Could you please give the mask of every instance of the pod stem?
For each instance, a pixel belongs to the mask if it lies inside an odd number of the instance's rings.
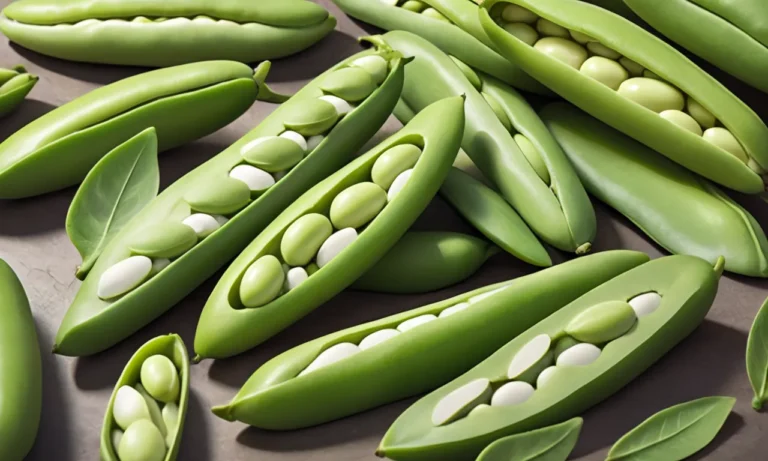
[[[192,358],[192,363],[194,364],[198,364],[204,358],[197,354]]]
[[[752,405],[753,409],[757,411],[761,411],[763,406],[763,400],[757,396],[755,396],[752,401]]]
[[[719,256],[714,265],[713,269],[717,276],[719,278],[722,274],[724,269],[725,263],[725,259],[723,256]]]
[[[578,255],[583,255],[589,253],[592,247],[592,245],[590,242],[586,242],[578,247],[577,248],[575,252]]]
[[[257,100],[279,104],[288,100],[293,95],[286,95],[275,92],[266,84],[265,80],[271,68],[271,61],[262,61],[254,70],[253,80],[256,82],[258,89]]]
[[[377,449],[375,452],[375,456],[380,457],[378,458],[383,458],[386,456],[384,452],[381,448],[377,448]]]
[[[212,413],[218,417],[224,420],[231,422],[236,421],[232,414],[230,405],[218,405],[220,406],[215,406],[211,408]]]

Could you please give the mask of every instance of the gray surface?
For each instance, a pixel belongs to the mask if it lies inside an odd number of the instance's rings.
[[[28,459],[68,461],[97,459],[102,415],[113,386],[128,358],[141,344],[157,335],[177,331],[191,347],[198,315],[217,277],[202,286],[167,314],[116,347],[94,357],[78,359],[58,357],[49,353],[54,334],[79,285],[73,274],[80,258],[64,232],[64,218],[75,189],[71,189],[37,198],[14,201],[0,201],[0,255],[17,271],[29,295],[37,322],[43,356],[45,385],[43,420],[35,447]],[[191,368],[192,393],[180,460],[258,460],[267,461],[308,460],[374,460],[373,451],[388,426],[413,400],[401,402],[313,429],[281,433],[266,432],[218,420],[208,411],[211,405],[227,402],[255,368],[276,354],[321,334],[411,308],[499,280],[514,277],[531,270],[507,255],[494,257],[473,279],[443,292],[420,296],[394,296],[342,293],[313,314],[259,348],[236,358],[215,362],[207,361]],[[585,425],[573,459],[602,460],[609,446],[622,434],[654,412],[672,404],[707,395],[730,395],[738,397],[737,406],[717,440],[695,459],[753,460],[766,458],[759,440],[768,428],[768,417],[750,410],[750,390],[744,367],[744,352],[749,325],[768,291],[766,281],[727,275],[721,281],[717,300],[704,324],[695,333],[631,385],[585,414]],[[22,63],[42,78],[20,111],[2,122],[0,140],[38,116],[102,84],[133,74],[136,70],[67,63],[11,46],[4,39],[0,46],[0,66]],[[321,71],[359,49],[354,38],[366,32],[331,5],[340,22],[337,31],[319,45],[295,57],[275,62],[271,79],[278,90],[295,90]],[[165,154],[160,158],[163,187],[233,142],[274,109],[272,105],[257,102],[240,120],[208,138]],[[659,256],[661,251],[633,228],[626,220],[598,205],[599,233],[594,249],[631,248]],[[422,229],[445,229],[468,230],[457,216],[437,198],[416,226]],[[764,226],[768,224],[766,205],[756,199],[742,200]],[[765,114],[767,108],[757,92],[737,86],[737,92]],[[399,124],[392,120],[386,125],[386,134],[396,130]]]

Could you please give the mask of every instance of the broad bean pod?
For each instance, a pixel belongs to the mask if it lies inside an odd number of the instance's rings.
[[[39,79],[37,76],[28,73],[24,67],[20,65],[9,69],[0,69],[0,117],[6,116],[17,108],[36,84]]]

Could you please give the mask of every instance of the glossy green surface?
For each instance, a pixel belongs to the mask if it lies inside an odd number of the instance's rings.
[[[257,370],[229,404],[213,409],[217,415],[228,420],[239,420],[258,427],[270,429],[291,429],[323,423],[434,389],[467,370],[509,340],[591,289],[649,260],[644,253],[621,250],[603,252],[570,261],[517,279],[488,286],[419,308],[343,330],[300,345],[274,358]],[[465,310],[417,328],[327,367],[299,377],[298,373],[308,366],[322,350],[342,342],[358,342],[371,333],[386,328],[393,328],[405,320],[426,314],[436,314],[448,307],[504,285],[506,289],[483,300]]]
[[[569,157],[590,194],[622,213],[658,244],[672,253],[698,256],[714,263],[719,256],[725,256],[725,270],[752,276],[768,277],[768,242],[762,229],[753,216],[714,185],[654,152],[649,148],[565,103],[555,103],[544,108],[540,115]]]
[[[585,294],[502,347],[465,374],[416,402],[399,417],[384,436],[377,453],[397,461],[471,460],[488,444],[501,437],[556,423],[577,415],[615,393],[659,359],[695,329],[707,313],[714,299],[721,270],[721,262],[714,268],[707,262],[692,256],[670,256],[648,262],[624,273]],[[486,378],[494,382],[504,382],[510,360],[519,349],[541,333],[556,338],[572,318],[584,310],[598,303],[611,300],[625,300],[653,290],[661,296],[661,304],[654,312],[642,318],[627,334],[605,345],[599,357],[589,365],[562,367],[550,378],[546,386],[536,390],[528,400],[513,407],[484,406],[476,409],[467,417],[445,426],[434,427],[431,420],[432,409],[446,394],[475,379]]]
[[[161,67],[214,59],[225,59],[249,63],[287,56],[307,48],[331,32],[336,24],[335,18],[317,4],[304,0],[165,0],[161,2],[149,0],[69,0],[65,2],[53,0],[20,0],[6,7],[0,17],[0,30],[12,41],[40,53],[67,60],[138,66]],[[201,16],[208,19],[192,19]]]
[[[758,193],[764,190],[762,178],[734,156],[660,117],[655,113],[621,96],[606,86],[555,59],[547,56],[509,34],[491,20],[490,10],[511,3],[526,7],[539,15],[571,30],[587,34],[658,75],[692,97],[713,114],[738,139],[749,155],[760,166],[768,166],[768,129],[759,116],[721,84],[675,49],[628,20],[593,5],[575,0],[489,0],[484,2],[480,14],[485,31],[499,49],[500,53],[518,64],[539,81],[586,112],[643,143],[689,169],[720,184],[744,193]]]
[[[768,400],[768,299],[762,305],[757,313],[751,326],[747,342],[746,357],[746,367],[749,381],[753,390],[754,396],[752,403],[753,408],[757,410],[761,410],[766,400]]]
[[[106,410],[100,437],[100,456],[102,461],[120,461],[113,446],[111,433],[113,428],[118,428],[113,417],[113,407],[117,390],[124,385],[134,386],[140,382],[141,367],[145,360],[155,355],[164,355],[172,361],[178,372],[180,379],[180,395],[177,402],[179,413],[177,430],[163,461],[172,461],[176,460],[181,443],[185,417],[187,411],[189,396],[189,360],[186,347],[180,336],[173,334],[156,337],[143,345],[135,352],[126,365],[115,386]]]
[[[33,75],[29,75],[28,80],[24,83],[11,89],[2,90],[0,86],[0,117],[6,116],[15,110],[24,100],[27,95],[32,89],[38,81],[38,77]],[[0,75],[2,76],[3,84],[20,75],[27,73],[23,66],[16,66],[12,69],[0,69]]]
[[[277,135],[283,131],[283,114],[307,100],[321,96],[316,78],[247,134],[221,153],[187,174],[167,188],[135,217],[108,246],[80,288],[57,333],[55,351],[65,355],[89,355],[105,349],[127,337],[169,309],[236,255],[287,206],[313,185],[346,163],[386,120],[399,97],[402,88],[404,60],[393,57],[393,67],[384,83],[365,101],[338,123],[318,146],[297,166],[273,186],[256,198],[223,226],[140,287],[117,300],[106,302],[99,299],[96,294],[100,276],[106,270],[129,255],[128,244],[132,236],[157,222],[174,218],[182,220],[191,213],[183,198],[189,192],[199,189],[201,184],[209,184],[228,179],[228,172],[242,161],[239,149],[256,138]],[[373,54],[367,51],[349,58],[328,71],[344,66],[358,57]]]
[[[0,314],[3,318],[0,322],[0,459],[7,461],[22,461],[34,445],[41,416],[42,398],[42,366],[34,320],[26,294],[17,276],[8,264],[0,258]]]
[[[563,423],[502,438],[492,443],[482,451],[476,461],[566,461],[577,442],[583,422],[582,418],[576,417]]]
[[[196,332],[195,341],[196,358],[222,358],[238,354],[256,346],[298,320],[350,285],[388,252],[423,211],[436,193],[449,170],[459,148],[464,118],[463,97],[454,97],[441,100],[421,112],[401,130],[308,191],[290,206],[261,233],[233,262],[217,284],[203,309]],[[276,252],[285,229],[300,216],[315,212],[327,214],[334,197],[349,186],[369,179],[373,163],[389,148],[404,143],[415,144],[423,150],[410,178],[402,189],[366,227],[358,236],[356,240],[299,286],[265,306],[254,309],[243,308],[237,295],[243,272],[254,261],[263,255]]]

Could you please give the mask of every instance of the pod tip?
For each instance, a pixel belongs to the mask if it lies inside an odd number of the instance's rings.
[[[375,452],[375,456],[380,457],[378,458],[383,458],[385,457],[385,453],[383,449],[380,446]]]
[[[194,364],[198,364],[204,358],[197,354],[192,358],[192,363]]]
[[[592,245],[590,242],[586,242],[578,247],[577,248],[575,252],[578,255],[583,255],[588,253],[591,251]]]
[[[224,420],[232,422],[235,420],[231,412],[231,407],[228,405],[221,405],[219,406],[215,406],[211,408],[212,413],[216,416]]]
[[[714,265],[713,269],[717,276],[719,277],[722,273],[724,269],[725,262],[725,258],[723,256],[719,256]]]
[[[759,397],[755,396],[752,401],[752,406],[755,411],[761,411],[763,406],[763,401]]]

